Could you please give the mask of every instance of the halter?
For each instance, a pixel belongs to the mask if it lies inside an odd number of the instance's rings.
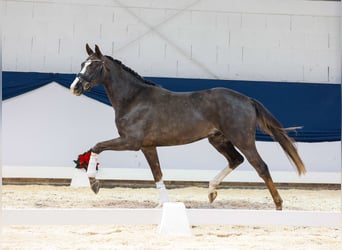
[[[104,64],[104,62],[105,61],[96,59],[97,60],[90,60],[86,61],[91,63],[89,65],[94,62],[101,62],[101,64],[99,66],[91,76],[88,76],[83,73],[78,73],[77,76],[80,80],[86,83],[86,90],[87,90],[92,87],[92,81],[97,78],[100,73],[102,73],[103,68]]]

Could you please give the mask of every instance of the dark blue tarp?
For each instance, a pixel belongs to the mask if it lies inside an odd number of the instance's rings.
[[[303,128],[289,134],[297,141],[306,142],[337,141],[341,140],[341,88],[339,84],[292,83],[276,82],[264,82],[221,80],[199,79],[166,78],[146,77],[147,80],[154,82],[167,89],[179,92],[201,90],[216,87],[226,87],[235,90],[260,101],[266,106],[285,127],[303,126]],[[2,92],[4,100],[14,97],[35,89],[55,81],[68,89],[75,76],[74,74],[39,73],[26,72],[2,72],[3,86]],[[86,96],[97,100],[110,106],[110,103],[102,86],[99,86],[86,93]],[[268,136],[257,130],[257,140],[266,141],[272,140]]]

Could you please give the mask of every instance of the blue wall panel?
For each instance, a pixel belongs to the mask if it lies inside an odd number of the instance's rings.
[[[293,127],[302,126],[303,128],[289,134],[297,141],[306,142],[337,141],[341,140],[341,86],[338,84],[294,83],[276,82],[264,82],[242,81],[199,79],[171,78],[145,77],[148,80],[154,82],[167,89],[179,92],[200,90],[217,87],[225,87],[235,90],[260,101],[266,106],[285,127]],[[55,81],[68,89],[75,76],[74,74],[39,73],[25,72],[3,72],[3,87],[2,92],[4,100],[17,96]],[[87,96],[109,105],[111,105],[104,91],[103,87],[99,86],[86,93]],[[257,131],[256,136],[257,140],[264,141],[273,140],[261,131]]]

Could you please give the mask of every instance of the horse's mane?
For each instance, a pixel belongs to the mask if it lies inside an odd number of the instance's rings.
[[[146,80],[136,72],[124,64],[119,60],[115,59],[110,56],[106,56],[108,55],[104,56],[112,61],[112,62],[117,64],[121,66],[121,68],[128,72],[132,75],[137,79],[142,81],[144,83],[148,85],[156,86],[160,86],[150,81]]]

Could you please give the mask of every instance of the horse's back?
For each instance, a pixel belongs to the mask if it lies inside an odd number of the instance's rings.
[[[230,116],[233,118],[237,116],[237,117],[246,116],[250,117],[255,115],[255,109],[249,97],[233,90],[226,88],[214,88],[204,91],[197,92],[198,94],[203,93],[204,99],[208,100],[201,105],[200,106],[205,110],[207,103],[214,104],[210,110],[210,112],[214,113],[218,113],[221,117],[225,117]],[[196,92],[193,93],[196,94]]]
[[[211,89],[189,92],[173,92],[161,89],[155,95],[157,97],[154,108],[158,112],[158,116],[164,117],[168,116],[175,120],[182,119],[178,122],[187,121],[190,123],[197,122],[197,118],[206,120],[213,123],[234,122],[234,119],[241,120],[255,119],[255,109],[249,97],[233,90],[226,88],[213,88]],[[189,119],[185,119],[185,117],[189,117]]]

